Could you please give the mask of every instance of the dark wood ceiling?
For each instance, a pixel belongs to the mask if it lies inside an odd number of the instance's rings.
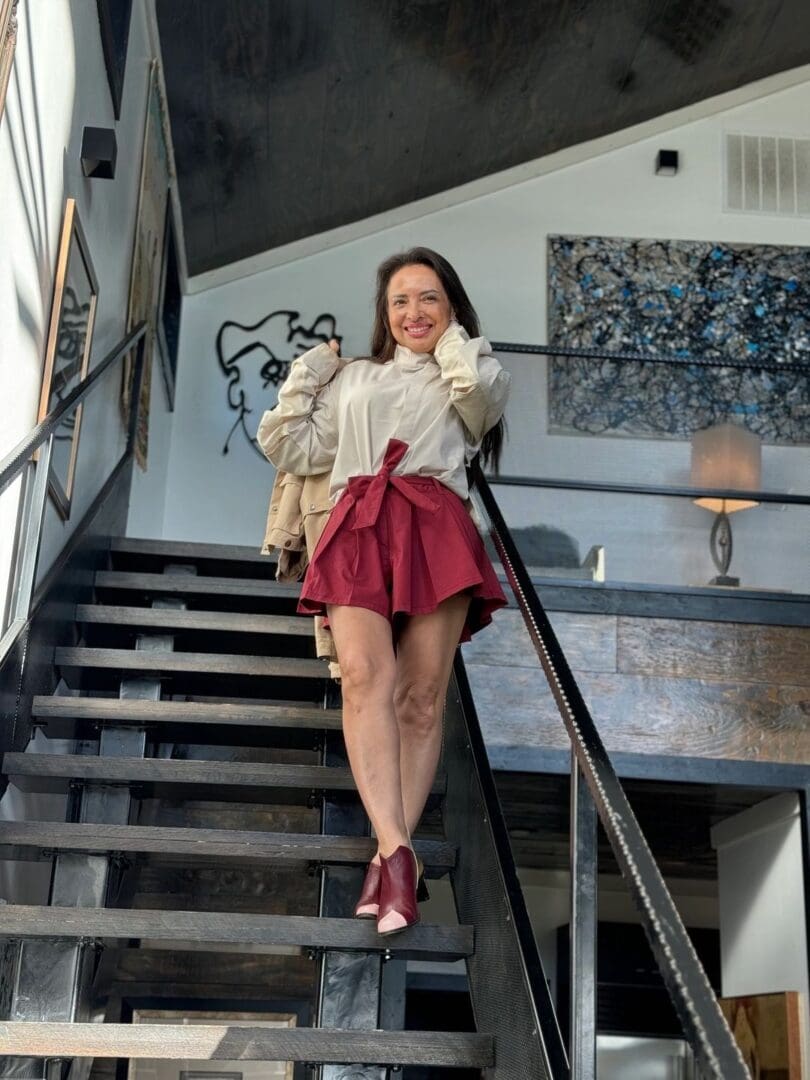
[[[193,275],[444,190],[810,61],[810,2],[804,0],[259,0],[156,0],[182,206],[189,273]]]

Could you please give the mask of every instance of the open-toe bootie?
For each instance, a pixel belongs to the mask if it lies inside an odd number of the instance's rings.
[[[379,898],[381,874],[381,866],[371,861],[367,869],[360,895],[354,910],[354,918],[376,919],[379,911]]]
[[[416,894],[418,871],[415,855],[409,847],[401,845],[387,858],[381,856],[381,874],[377,928],[380,935],[387,935],[399,932],[419,922],[419,917]]]

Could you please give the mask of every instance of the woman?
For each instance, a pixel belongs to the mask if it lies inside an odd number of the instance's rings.
[[[432,250],[418,247],[388,259],[379,267],[371,357],[349,361],[339,358],[337,341],[321,344],[294,361],[275,408],[264,414],[256,437],[275,466],[298,475],[332,470],[330,496],[336,503],[305,575],[298,612],[327,615],[341,669],[344,735],[352,773],[377,838],[378,851],[369,866],[355,915],[376,918],[380,934],[395,933],[418,921],[417,894],[420,872],[410,841],[432,787],[441,751],[443,707],[456,645],[490,622],[492,610],[507,603],[465,504],[468,494],[466,467],[478,451],[497,465],[510,379],[480,335],[477,316],[452,265]]]

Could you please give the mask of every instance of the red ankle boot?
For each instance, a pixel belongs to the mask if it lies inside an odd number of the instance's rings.
[[[376,919],[379,911],[379,896],[381,873],[381,865],[370,862],[367,869],[360,895],[354,911],[354,918],[371,919]]]
[[[412,850],[401,844],[388,858],[381,857],[381,872],[377,926],[378,931],[382,936],[399,932],[419,922],[419,915],[416,895],[418,872],[416,858]]]

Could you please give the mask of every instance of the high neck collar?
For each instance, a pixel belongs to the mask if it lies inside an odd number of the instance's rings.
[[[433,359],[432,353],[418,353],[413,351],[402,345],[397,344],[393,359],[400,366],[410,370],[416,370],[422,367],[426,363]]]

